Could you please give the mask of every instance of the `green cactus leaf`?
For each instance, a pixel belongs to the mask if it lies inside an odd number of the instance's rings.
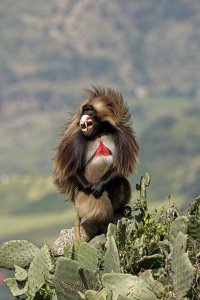
[[[114,272],[117,273],[121,273],[120,262],[118,251],[115,240],[116,230],[116,226],[113,224],[109,224],[107,234],[106,249],[104,260],[105,270],[106,273]]]
[[[140,190],[140,196],[141,200],[144,199],[142,200],[146,200],[147,197],[146,192],[146,186],[147,188],[150,184],[150,177],[148,173],[145,173],[145,175],[141,177],[140,184],[137,184],[136,187],[137,190]],[[145,209],[145,210],[147,209],[147,205],[146,201],[144,201]]]
[[[30,265],[30,267],[28,271],[28,284],[29,288],[28,290],[28,294],[30,297],[34,297],[40,290],[44,285],[48,285],[52,280],[53,276],[52,274],[55,268],[54,263],[49,251],[48,246],[44,245],[37,253]]]
[[[186,216],[182,216],[177,218],[171,223],[169,235],[169,239],[170,243],[174,243],[173,242],[179,232],[182,232],[183,234],[187,234],[188,228],[188,219]]]
[[[125,247],[126,241],[126,237],[127,223],[127,219],[123,218],[124,219],[119,220],[117,224],[117,236],[118,244],[120,248],[119,250],[123,249]]]
[[[85,293],[85,299],[88,300],[95,300],[98,293],[97,291],[91,290],[87,290]],[[101,298],[99,299],[101,300]]]
[[[172,255],[172,262],[171,266],[173,274],[173,281],[174,289],[178,297],[182,298],[187,295],[190,289],[195,278],[196,272],[196,270],[192,265],[189,259],[188,254],[186,251],[187,247],[187,235],[186,235],[181,232],[180,231],[175,239],[174,239]]]
[[[108,294],[105,288],[103,289],[99,292],[97,292],[93,290],[87,290],[85,293],[85,299],[88,300],[108,300]]]
[[[107,293],[106,300],[114,300],[113,296],[113,292],[110,290],[106,290]]]
[[[96,271],[98,266],[98,253],[97,248],[87,243],[81,243],[78,253],[77,252],[78,257],[78,261],[86,268],[91,270]]]
[[[138,266],[143,269],[156,269],[161,267],[164,263],[164,256],[161,254],[156,254],[148,256],[144,256],[139,260],[138,261]]]
[[[173,259],[175,263],[177,259],[178,261],[181,254],[186,252],[187,250],[187,239],[188,239],[187,235],[182,233],[183,232],[179,232],[176,237],[173,244],[172,261]]]
[[[200,217],[200,196],[196,198],[195,197],[194,201],[191,206],[189,212],[190,215],[194,215],[198,220]]]
[[[0,244],[0,267],[8,269],[13,269],[14,271],[14,265],[20,266],[20,267],[24,268],[30,265],[30,264],[37,252],[40,249],[33,244],[27,241],[23,240],[11,240],[13,241],[6,242],[2,244]]]
[[[119,295],[117,299],[118,300],[130,300],[130,298],[126,296]],[[140,300],[142,298],[137,298],[137,300]]]
[[[64,246],[64,257],[71,258],[69,259],[74,259],[73,257],[75,252],[74,249],[74,243],[70,243]]]
[[[162,298],[164,297],[165,289],[163,285],[159,282],[155,280],[154,279],[152,275],[152,271],[151,270],[147,270],[141,274],[140,277],[142,279],[149,285],[151,289],[155,294],[158,298]]]
[[[51,300],[59,300],[57,297],[57,295],[53,294]],[[60,298],[60,300],[61,300],[61,299]]]
[[[73,244],[69,244],[64,247],[64,256],[73,260],[79,261],[78,260],[78,253],[81,246],[81,243],[71,243]]]
[[[69,245],[69,243],[64,249],[64,256],[72,259],[77,261],[84,267],[95,271],[97,270],[98,262],[98,249],[93,246],[85,242],[84,242],[80,244],[77,243]]]
[[[24,269],[16,265],[14,266],[15,268],[15,278],[19,281],[25,281],[27,278],[27,271]]]
[[[200,219],[197,219],[197,217],[193,215],[192,215],[190,216],[189,217],[188,233],[188,235],[189,235],[195,239],[198,239],[196,240],[200,241]]]
[[[57,284],[56,288],[57,298],[60,300],[81,300],[82,298],[79,294],[79,293],[72,290],[68,287],[62,282],[58,283],[60,284]]]
[[[55,267],[55,263],[53,257],[52,257],[48,246],[46,245],[45,245],[41,248],[41,252],[43,253],[44,261],[45,266],[46,264],[46,270],[47,268],[50,273],[54,273]]]
[[[99,282],[96,277],[94,271],[85,268],[77,261],[72,260],[65,257],[59,257],[56,264],[55,274],[55,278],[56,292],[59,300],[62,299],[81,299],[78,293],[88,289],[96,290],[99,285]]]
[[[27,292],[28,286],[27,281],[24,287],[23,288],[19,288],[17,281],[15,278],[8,278],[4,280],[5,283],[9,288],[13,296],[16,297],[23,295]]]
[[[102,277],[102,282],[105,288],[113,291],[113,297],[115,300],[119,296],[127,297],[127,299],[138,300],[138,299],[145,300],[157,300],[157,298],[153,291],[152,291],[150,286],[142,279],[136,276],[134,276],[130,274],[124,274],[115,273],[111,274],[104,274]]]

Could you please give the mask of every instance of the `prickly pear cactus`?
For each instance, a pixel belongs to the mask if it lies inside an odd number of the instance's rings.
[[[27,279],[27,271],[24,269],[16,265],[15,266],[15,278],[8,278],[4,280],[5,284],[9,287],[12,294],[16,297],[20,296],[26,293],[28,289],[28,285],[27,282],[25,282]]]
[[[136,200],[132,207],[132,211],[131,214],[135,221],[139,222],[143,221],[145,215],[147,211],[148,206],[147,203],[147,188],[150,184],[150,177],[148,173],[145,173],[145,175],[141,177],[140,181],[141,182],[136,184],[136,190],[140,191],[140,195],[139,199]]]
[[[108,291],[104,288],[99,292],[97,292],[93,290],[88,290],[86,291],[84,297],[85,295],[85,300],[113,300],[112,293],[112,291]]]
[[[200,242],[200,207],[200,197],[196,198],[189,211],[189,215],[188,234],[193,238],[199,241]]]
[[[82,266],[88,269],[95,271],[97,271],[98,267],[98,249],[93,246],[85,242],[83,243],[75,243],[66,245],[64,249],[64,256],[73,260],[75,260],[79,262]]]
[[[142,256],[142,258],[138,260],[138,264],[139,268],[144,269],[157,269],[161,267],[164,263],[164,256],[161,254],[152,254],[154,255]]]
[[[172,247],[173,247],[172,252],[172,259],[171,266],[173,274],[173,284],[176,295],[181,298],[185,297],[190,290],[196,274],[196,270],[192,265],[189,259],[187,251],[187,235],[186,235],[179,231],[179,232],[173,242]]]
[[[200,196],[196,198],[195,197],[194,201],[191,206],[189,210],[189,215],[193,215],[196,216],[199,220],[200,216]]]
[[[189,216],[188,232],[189,235],[193,238],[199,241],[200,243],[200,219],[198,219],[194,216]]]
[[[109,273],[110,272],[114,272],[116,273],[121,272],[120,261],[117,246],[115,240],[116,230],[116,226],[113,224],[109,224],[107,234],[106,249],[104,260],[105,272]]]
[[[163,299],[164,297],[165,289],[163,285],[159,282],[153,278],[152,274],[152,270],[148,270],[144,272],[140,275],[140,278],[144,280],[150,287],[151,289],[159,299]]]
[[[112,290],[113,294],[113,299],[118,299],[119,296],[127,297],[122,299],[130,299],[135,300],[139,299],[144,300],[156,300],[158,299],[147,282],[145,282],[142,278],[128,274],[118,274],[114,273],[112,274],[104,274],[102,277],[102,281],[103,285],[106,289],[107,290]]]
[[[54,262],[51,256],[47,245],[44,245],[37,253],[30,265],[30,267],[28,271],[28,295],[33,298],[40,290],[45,284],[46,288],[46,289],[50,289],[53,279],[53,274],[55,266],[54,267]]]
[[[126,235],[127,231],[126,233],[128,226],[127,227],[128,223],[127,225],[127,219],[124,218],[122,219],[117,222],[117,226],[116,237],[118,243],[119,251],[125,247],[126,241]]]
[[[64,257],[59,257],[56,264],[55,275],[55,281],[56,293],[59,300],[66,300],[81,299],[80,292],[90,289],[95,290],[99,287],[99,282],[94,271],[85,268],[77,261]]]
[[[186,216],[182,216],[177,218],[171,223],[169,235],[169,239],[170,243],[173,243],[177,236],[179,232],[182,232],[183,234],[187,234],[188,228],[188,222],[189,222],[187,217]]]
[[[28,285],[27,282],[23,288],[20,288],[20,287],[16,279],[14,278],[9,278],[5,279],[5,283],[9,288],[11,292],[14,297],[18,297],[26,294],[26,293],[28,289]]]
[[[16,265],[15,266],[15,277],[17,281],[22,282],[26,280],[27,280],[28,275],[27,270],[24,269]]]
[[[54,261],[50,254],[48,246],[44,245],[41,249],[38,249],[35,255],[30,264],[28,271],[24,269],[19,266],[15,265],[15,278],[7,278],[5,281],[6,285],[10,288],[12,294],[16,297],[24,295],[30,300],[38,299],[36,297],[42,297],[42,288],[45,288],[45,294],[51,296],[52,300],[55,299],[54,295],[53,276],[55,265]],[[21,262],[21,258],[19,256],[19,262]]]
[[[56,264],[55,277],[55,282],[56,292],[59,300],[66,299],[81,299],[81,294],[84,290],[91,289],[95,289],[100,285],[99,281],[97,277],[98,269],[98,250],[94,246],[84,242],[85,243],[75,243],[69,244],[64,247],[64,257],[59,257]],[[95,291],[91,291],[92,294],[96,293]]]
[[[140,184],[137,184],[136,187],[138,191],[139,189],[140,193],[140,197],[144,199],[148,198],[147,197],[146,190],[146,186],[147,188],[150,184],[150,177],[148,173],[145,173],[145,175],[141,177]]]
[[[39,249],[38,247],[37,247],[33,244],[25,240],[11,240],[13,241],[6,242],[2,244],[0,244],[0,267],[8,269],[13,269],[14,271],[14,265],[17,265],[23,268],[29,266]]]

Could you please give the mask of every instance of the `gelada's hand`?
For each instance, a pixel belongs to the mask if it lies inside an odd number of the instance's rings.
[[[91,188],[92,193],[94,196],[94,197],[98,199],[102,195],[103,191],[103,186],[99,183],[94,184]]]

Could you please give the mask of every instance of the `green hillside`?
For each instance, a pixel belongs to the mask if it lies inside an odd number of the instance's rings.
[[[4,204],[1,210],[1,223],[0,232],[1,240],[6,240],[12,238],[24,238],[33,240],[35,243],[40,245],[44,241],[49,242],[55,239],[61,229],[72,226],[74,219],[74,211],[72,207],[68,202],[66,203],[58,194],[53,184],[52,179],[47,177],[21,176],[9,180],[0,184],[0,193],[2,201]]]
[[[170,101],[171,105],[158,101],[162,108],[159,110],[159,105],[155,103],[154,107],[151,103],[151,108],[161,112],[159,116],[158,114],[143,131],[140,138],[141,150],[141,162],[143,171],[148,170],[152,176],[153,180],[152,185],[154,199],[162,199],[168,194],[174,197],[181,196],[184,201],[190,202],[193,198],[198,196],[200,192],[198,183],[200,172],[200,144],[199,146],[200,133],[198,129],[200,110],[200,103],[190,103],[189,101],[179,100],[178,102],[174,100],[175,101]],[[171,113],[166,110],[170,107],[172,106],[173,110]],[[183,202],[182,207],[186,206]]]

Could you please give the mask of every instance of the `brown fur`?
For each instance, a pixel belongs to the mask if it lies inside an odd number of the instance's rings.
[[[138,152],[139,148],[130,124],[130,115],[127,107],[123,102],[122,95],[111,89],[95,88],[87,90],[87,94],[85,99],[69,121],[67,123],[63,134],[57,148],[54,160],[55,172],[55,181],[61,193],[64,193],[68,199],[75,202],[77,212],[79,217],[88,220],[99,222],[108,222],[112,221],[114,212],[120,209],[129,202],[131,193],[130,186],[126,178],[129,174],[133,172],[138,159]],[[86,156],[90,143],[82,133],[79,124],[82,114],[82,107],[86,104],[90,105],[95,109],[98,119],[102,122],[107,122],[112,125],[113,130],[108,138],[110,143],[114,145],[115,150],[113,156],[113,160],[111,164],[105,160],[96,166],[92,161],[85,165]],[[79,190],[73,177],[84,169],[84,175],[90,183],[97,183],[106,172],[111,168],[116,170],[117,178],[111,182],[107,190],[102,193],[101,197],[97,199],[92,195]]]

